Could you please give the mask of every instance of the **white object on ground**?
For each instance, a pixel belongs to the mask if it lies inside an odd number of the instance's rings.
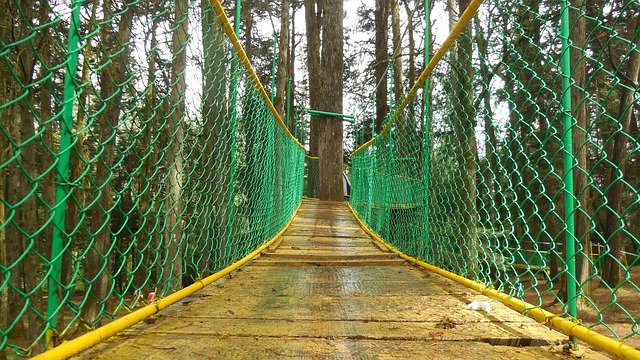
[[[493,310],[492,306],[488,302],[484,301],[473,300],[472,302],[467,305],[467,309],[471,310],[480,311],[484,311],[488,313],[492,311]]]

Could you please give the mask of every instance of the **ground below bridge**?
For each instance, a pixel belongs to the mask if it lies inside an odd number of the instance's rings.
[[[411,265],[379,245],[362,230],[344,204],[304,200],[296,218],[283,236],[258,258],[230,277],[217,282],[142,324],[136,326],[82,354],[81,358],[128,359],[268,359],[291,358],[330,359],[567,359],[573,358],[598,359],[604,356],[584,349],[571,356],[562,355],[562,343],[567,338],[459,284]],[[490,313],[467,310],[465,305],[473,300],[489,301],[495,310]]]

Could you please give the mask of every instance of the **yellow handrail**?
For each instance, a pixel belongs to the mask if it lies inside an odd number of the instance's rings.
[[[300,207],[300,204],[291,217],[282,229],[278,233],[255,250],[236,262],[213,274],[167,296],[159,299],[153,303],[115,320],[94,330],[69,341],[62,342],[62,344],[32,358],[36,360],[49,360],[66,359],[92,347],[100,343],[122,331],[130,327],[187,297],[236,270],[246,264],[272,244],[286,231],[295,217]]]
[[[285,132],[300,148],[304,149],[304,147],[291,133],[275,108],[262,84],[259,79],[255,70],[251,64],[239,40],[236,35],[234,30],[219,0],[210,0],[211,5],[215,13],[217,18],[233,46],[241,63],[249,74],[249,77],[254,84],[258,89],[263,99],[279,124],[283,128]]]

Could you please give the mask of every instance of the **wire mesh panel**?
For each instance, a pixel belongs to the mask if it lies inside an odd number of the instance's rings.
[[[319,188],[320,184],[319,169],[319,157],[307,156],[305,158],[305,173],[304,192],[304,196],[310,198],[319,198]]]
[[[404,100],[405,105],[391,113],[384,132],[352,155],[352,206],[373,230],[402,251],[552,311],[573,317],[600,333],[621,340],[634,347],[640,347],[638,332],[640,309],[636,300],[640,294],[640,118],[640,91],[638,76],[640,69],[640,9],[634,1],[548,3],[520,0],[491,2],[483,5],[435,68],[428,81],[419,85],[430,90],[428,96],[419,91]],[[467,2],[460,1],[462,11]]]
[[[305,151],[275,116],[273,108],[242,52],[229,40],[230,26],[226,18],[216,14],[208,1],[192,2],[186,0],[134,2],[104,0],[68,1],[4,1],[0,25],[0,341],[0,357],[33,355],[43,350],[47,334],[49,346],[96,327],[212,273],[245,256],[275,234],[287,223],[302,199]]]

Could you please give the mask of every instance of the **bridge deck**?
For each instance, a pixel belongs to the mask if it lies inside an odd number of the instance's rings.
[[[566,359],[559,344],[567,338],[457,283],[412,266],[379,246],[360,228],[344,204],[305,200],[295,220],[280,240],[258,258],[229,278],[221,280],[142,324],[136,326],[82,354],[82,358],[150,359],[195,358],[263,359],[284,358],[341,359],[348,358],[377,359],[431,358],[436,359]],[[475,299],[489,301],[495,309],[490,313],[467,310],[465,305]],[[605,358],[584,348],[579,355],[583,358]]]

